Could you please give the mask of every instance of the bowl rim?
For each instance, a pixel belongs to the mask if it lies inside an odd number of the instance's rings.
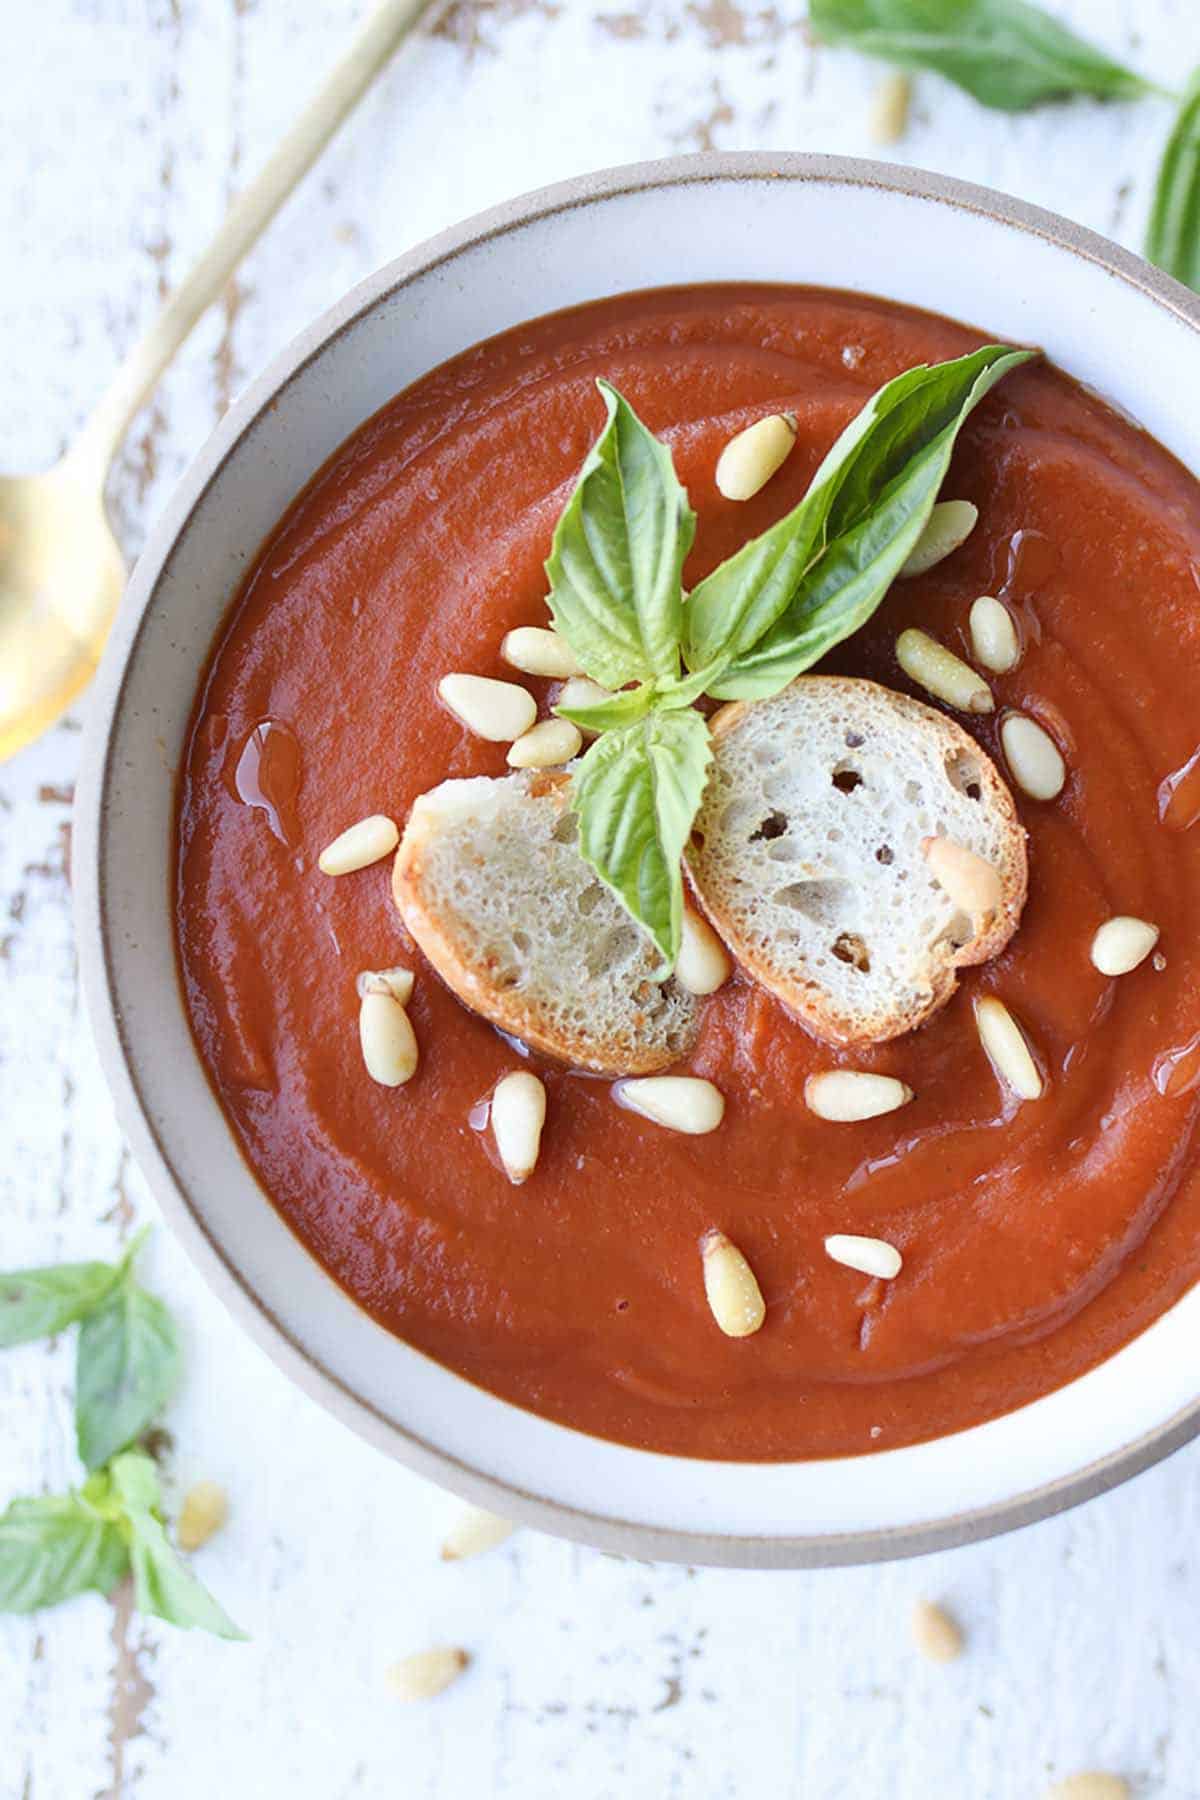
[[[504,234],[539,220],[632,193],[710,182],[797,182],[873,188],[975,214],[1036,237],[1093,264],[1200,333],[1200,297],[1139,257],[1077,223],[999,192],[939,174],[886,163],[812,153],[707,152],[618,166],[550,185],[483,211],[415,246],[360,282],[287,345],[245,389],[189,466],[138,558],[90,696],[75,808],[75,915],[83,992],[100,1058],[120,1125],[172,1231],[233,1318],[303,1392],[372,1445],[442,1486],[505,1516],[584,1544],[645,1559],[734,1567],[815,1567],[898,1559],[974,1542],[1026,1525],[1097,1496],[1156,1463],[1200,1434],[1200,1396],[1139,1437],[1070,1474],[986,1506],[906,1526],[791,1537],[714,1535],[633,1522],[551,1501],[477,1470],[379,1412],[301,1344],[228,1258],[193,1206],[143,1103],[133,1053],[125,1038],[114,974],[102,856],[115,727],[147,614],[175,545],[230,455],[259,414],[333,341],[369,311],[413,280]]]

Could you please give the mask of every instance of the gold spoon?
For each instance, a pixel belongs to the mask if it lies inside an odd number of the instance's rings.
[[[65,458],[43,475],[0,478],[0,760],[7,758],[51,724],[89,681],[97,664],[124,587],[127,569],[107,517],[104,489],[109,469],[128,425],[185,338],[426,5],[428,0],[381,0],[319,91],[251,184],[237,198],[214,239],[120,369]]]

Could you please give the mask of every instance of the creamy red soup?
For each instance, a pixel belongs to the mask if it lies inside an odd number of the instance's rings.
[[[980,523],[962,548],[923,577],[897,583],[871,623],[822,666],[914,692],[894,660],[897,632],[915,623],[968,656],[967,609],[978,594],[1000,595],[1020,621],[1026,654],[1014,673],[993,677],[997,712],[962,720],[1004,771],[998,722],[1019,707],[1052,732],[1070,769],[1058,800],[1017,800],[1029,836],[1030,892],[1021,927],[999,960],[966,974],[954,1000],[921,1030],[865,1052],[831,1052],[741,973],[708,1000],[688,1072],[710,1077],[727,1097],[723,1126],[702,1139],[673,1134],[614,1105],[608,1083],[534,1057],[550,1107],[535,1175],[512,1187],[479,1125],[479,1102],[519,1060],[512,1045],[455,999],[407,939],[390,899],[388,861],[336,881],[317,873],[319,851],[352,821],[378,811],[402,823],[415,796],[449,777],[505,773],[505,748],[470,735],[435,695],[447,670],[513,678],[498,653],[506,629],[546,621],[544,564],[553,526],[605,416],[594,378],[607,376],[670,447],[699,519],[688,584],[797,503],[825,450],[873,389],[912,364],[954,357],[983,340],[970,328],[880,300],[812,289],[738,285],[637,293],[535,321],[474,348],[387,403],[311,482],[268,540],[233,606],[201,688],[178,795],[178,941],[184,991],[200,1053],[248,1164],[291,1229],[360,1306],[409,1343],[505,1399],[593,1434],[660,1451],[737,1460],[811,1458],[889,1448],[972,1425],[1056,1389],[1125,1344],[1185,1291],[1200,1271],[1200,1184],[1192,1148],[1200,1099],[1200,757],[1200,488],[1160,446],[1045,361],[1010,374],[964,428],[943,495],[974,501]],[[356,974],[401,963],[417,972],[410,1010],[422,1057],[410,1084],[390,1091],[367,1079],[358,1050]],[[713,480],[721,446],[754,415],[794,412],[799,444],[781,472],[747,504],[722,499]],[[716,1226],[745,1251],[767,1302],[764,1328],[741,1341],[722,1336],[706,1303],[698,1244]],[[848,1127],[817,1119],[802,1100],[808,1074],[839,1065],[896,1074],[916,1092],[903,1111]],[[1046,1069],[1045,1097],[1023,1106],[1004,1093],[979,1043],[971,1001],[994,990],[1022,1019]],[[1133,914],[1162,928],[1156,956],[1116,981],[1091,965],[1091,936],[1112,913]],[[900,1277],[876,1281],[829,1260],[823,1239],[834,1232],[882,1237],[903,1251]],[[531,680],[545,712],[555,690]]]

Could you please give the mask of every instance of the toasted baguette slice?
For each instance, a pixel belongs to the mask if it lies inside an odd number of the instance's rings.
[[[865,680],[803,676],[773,700],[726,706],[713,720],[714,759],[689,858],[695,889],[714,926],[749,973],[776,994],[815,1036],[839,1046],[881,1042],[912,1030],[944,1004],[955,990],[957,969],[998,955],[1016,928],[1027,890],[1027,846],[1010,793],[986,754],[963,729],[933,708]],[[921,845],[930,835],[948,838],[986,859],[1001,875],[1001,904],[980,920],[962,914],[932,876]]]
[[[665,1068],[687,1055],[696,1040],[699,1004],[675,984],[650,979],[658,961],[654,946],[584,861],[577,848],[575,816],[567,809],[568,776],[529,770],[506,777],[447,781],[415,800],[393,866],[393,895],[406,927],[441,977],[466,1005],[520,1040],[575,1066],[607,1074],[647,1073]]]

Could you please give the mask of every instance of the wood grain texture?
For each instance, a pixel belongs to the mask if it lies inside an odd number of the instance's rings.
[[[5,1800],[405,1799],[798,1796],[819,1800],[1021,1800],[1080,1765],[1121,1769],[1141,1800],[1200,1797],[1200,1447],[1075,1513],[997,1542],[890,1568],[775,1576],[642,1567],[522,1532],[486,1559],[446,1567],[435,1552],[457,1504],[367,1449],[302,1398],[230,1324],[169,1237],[157,1236],[146,1273],[181,1316],[189,1373],[170,1420],[174,1493],[204,1475],[229,1488],[232,1520],[196,1563],[254,1642],[231,1646],[131,1619],[127,1607],[90,1598],[32,1620],[0,1619],[0,1795]],[[865,152],[876,72],[852,56],[812,50],[792,0],[456,0],[399,56],[197,333],[132,431],[111,488],[116,522],[130,554],[233,393],[309,319],[380,262],[462,215],[524,189],[595,166],[701,146]],[[114,365],[345,39],[361,8],[352,0],[43,0],[5,40],[0,240],[5,248],[0,466],[25,470],[53,460]],[[80,746],[72,718],[0,772],[0,1252],[3,1264],[108,1254],[154,1209],[116,1131],[81,1012],[68,907],[69,806]],[[942,82],[921,78],[899,159],[1007,188],[1136,244],[1168,111],[1155,101],[1116,110],[1072,104],[1020,120],[985,114]],[[0,1499],[72,1480],[69,1345],[0,1358]],[[1195,0],[1062,0],[1061,15],[1168,84],[1200,57]],[[452,1691],[425,1707],[400,1708],[382,1686],[387,1664],[432,1642],[462,1643],[475,1660]],[[947,1602],[968,1632],[967,1654],[948,1668],[919,1663],[908,1642],[908,1612],[919,1595]]]

